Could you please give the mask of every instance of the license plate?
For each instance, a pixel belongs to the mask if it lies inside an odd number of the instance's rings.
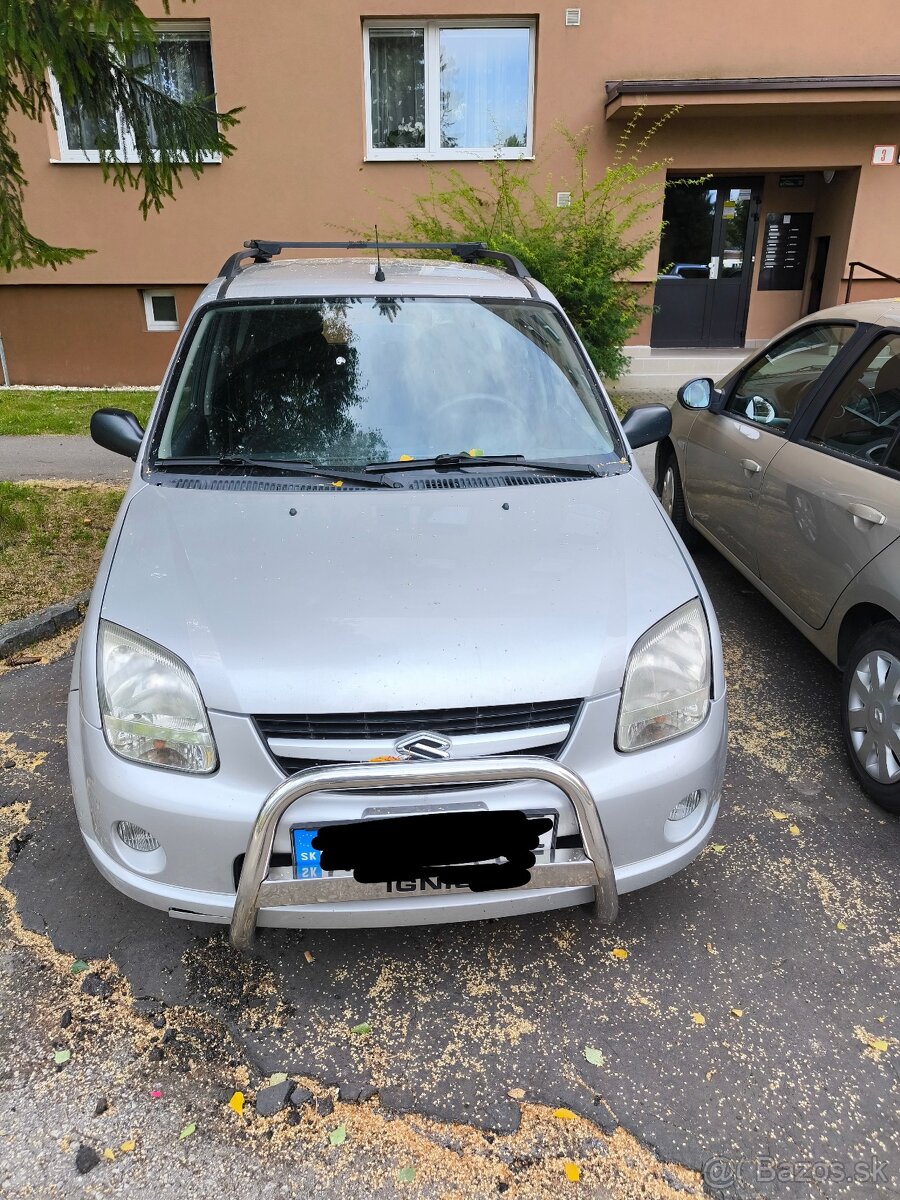
[[[321,865],[321,852],[311,845],[320,830],[311,828],[293,827],[291,831],[292,851],[295,878],[301,880],[327,877],[349,877],[351,873],[345,871],[323,872]],[[529,810],[528,817],[549,816],[553,821],[553,827],[541,836],[540,844],[533,850],[538,863],[553,862],[558,814],[552,811],[544,812],[536,812]]]

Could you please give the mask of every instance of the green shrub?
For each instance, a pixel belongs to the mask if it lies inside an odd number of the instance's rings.
[[[542,191],[535,184],[535,165],[524,161],[497,159],[483,165],[486,177],[481,184],[468,182],[458,169],[431,172],[429,193],[417,197],[406,211],[404,225],[390,234],[391,239],[425,241],[478,241],[520,257],[532,276],[551,289],[566,310],[600,373],[615,380],[628,364],[622,348],[651,307],[641,299],[651,284],[637,285],[633,282],[660,236],[665,172],[671,160],[642,161],[655,132],[678,110],[673,108],[640,133],[641,110],[637,111],[624,128],[612,161],[595,183],[589,178],[587,164],[589,126],[576,135],[560,127],[557,132],[569,147],[575,164],[571,179],[548,183]],[[571,205],[557,208],[556,191],[571,191]]]

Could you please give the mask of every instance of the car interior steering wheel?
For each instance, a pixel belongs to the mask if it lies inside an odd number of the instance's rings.
[[[853,392],[844,405],[844,412],[848,411],[876,425],[881,425],[881,409],[876,395],[868,386],[860,381],[854,388]]]
[[[472,392],[457,395],[444,400],[431,410],[431,418],[438,421],[447,411],[465,406],[470,408],[469,416],[478,416],[478,406],[486,404],[505,411],[513,420],[520,431],[529,432],[529,427],[519,407],[509,398],[490,393]]]

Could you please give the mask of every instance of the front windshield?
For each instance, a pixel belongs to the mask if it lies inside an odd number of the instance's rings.
[[[231,304],[210,308],[196,331],[157,444],[157,458],[244,456],[304,461],[349,467],[405,458],[419,459],[446,453],[519,454],[531,459],[588,458],[599,463],[617,458],[616,442],[597,394],[569,334],[551,307],[543,303],[420,298],[373,299],[369,297]]]

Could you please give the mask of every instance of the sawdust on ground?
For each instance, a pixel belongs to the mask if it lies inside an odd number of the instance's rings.
[[[46,1041],[46,1066],[31,1072],[31,1098],[38,1106],[65,1098],[66,1111],[78,1112],[93,1102],[99,1072],[113,1114],[118,1101],[131,1115],[125,1151],[113,1136],[91,1178],[92,1195],[121,1195],[124,1176],[110,1172],[106,1187],[101,1172],[117,1163],[127,1171],[128,1189],[152,1183],[163,1159],[177,1155],[185,1128],[209,1153],[234,1152],[277,1165],[280,1172],[311,1172],[329,1195],[366,1195],[373,1189],[402,1183],[404,1195],[439,1195],[447,1200],[476,1200],[503,1192],[516,1200],[540,1200],[577,1177],[586,1194],[626,1200],[668,1200],[705,1194],[698,1174],[678,1165],[663,1163],[621,1126],[610,1135],[584,1117],[521,1100],[519,1129],[508,1135],[381,1108],[377,1098],[363,1104],[346,1104],[314,1078],[294,1077],[318,1097],[331,1097],[334,1111],[322,1116],[310,1105],[265,1119],[255,1113],[250,1072],[227,1028],[204,1013],[186,1008],[168,1008],[166,1026],[177,1031],[176,1048],[162,1063],[150,1060],[164,1033],[136,1009],[129,983],[111,959],[81,964],[58,952],[48,937],[23,927],[14,897],[3,882],[11,864],[9,850],[28,828],[28,804],[14,801],[0,807],[0,908],[4,916],[0,948],[26,951],[40,971],[40,986],[28,1000],[28,1013]],[[271,973],[256,962],[233,956],[232,970],[244,977],[242,991],[275,989]],[[496,1031],[480,1030],[481,1035],[509,1044],[529,1030],[525,1014],[515,1004]],[[0,734],[0,753],[14,756],[17,770],[39,771],[44,756],[19,750],[11,733]],[[81,990],[87,972],[100,976],[111,991],[99,999]],[[201,973],[208,967],[208,942],[186,957],[186,970]],[[68,1135],[59,1139],[58,1152],[73,1161],[81,1142]],[[155,1096],[165,1098],[172,1112],[168,1127],[154,1117]],[[227,1103],[237,1089],[247,1096],[242,1114],[234,1112]],[[279,998],[273,995],[268,1020],[279,1022]],[[135,1095],[145,1096],[143,1117],[135,1115]],[[342,1125],[346,1140],[336,1146],[331,1138]],[[395,982],[384,977],[375,990],[389,991]],[[54,1063],[54,1053],[72,1052],[65,1064]],[[69,1025],[60,1029],[60,1011],[70,1012]],[[477,995],[480,984],[473,978],[469,983]]]
[[[80,634],[81,624],[79,623],[51,637],[8,655],[6,659],[0,661],[0,676],[15,671],[20,671],[31,665],[45,665],[67,655],[73,648]]]

